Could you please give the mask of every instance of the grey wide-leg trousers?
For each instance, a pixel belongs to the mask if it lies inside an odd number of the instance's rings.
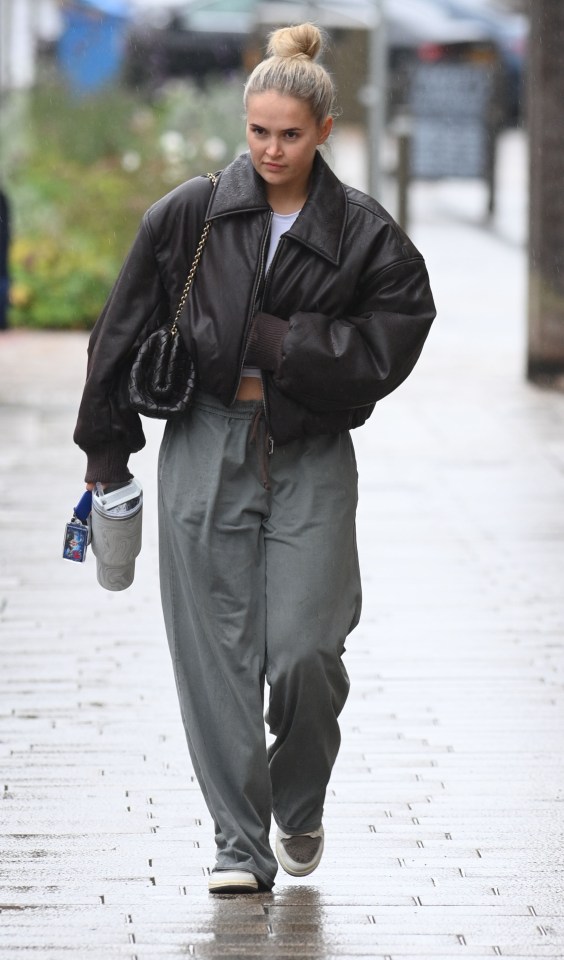
[[[270,889],[278,867],[269,842],[271,815],[287,833],[307,832],[320,826],[326,789],[341,740],[337,718],[348,695],[349,680],[341,659],[346,636],[359,622],[361,595],[355,532],[358,475],[349,433],[301,439],[266,454],[260,403],[237,401],[231,409],[201,393],[185,418],[167,423],[159,457],[160,568],[162,603],[183,720],[193,765],[216,828],[217,869],[249,869]],[[266,720],[275,739],[267,751],[263,713],[265,679],[270,690]]]

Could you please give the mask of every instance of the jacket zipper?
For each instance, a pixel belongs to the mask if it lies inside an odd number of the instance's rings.
[[[284,239],[283,235],[279,241],[275,251],[274,256],[266,273],[264,280],[264,285],[260,297],[260,302],[258,305],[262,310],[266,297],[267,291],[269,287],[273,269],[279,256],[281,245]]]
[[[272,455],[274,451],[274,441],[269,431],[269,415],[266,395],[265,380],[265,374],[261,370],[261,385],[263,406],[265,414],[265,420],[267,428],[267,446],[268,454]],[[264,285],[260,295],[260,302],[256,305],[261,308],[263,307],[270,279],[274,266],[279,254],[281,241],[279,241],[271,263],[267,272],[264,278]]]
[[[241,381],[245,355],[247,350],[249,329],[251,324],[252,317],[256,311],[259,298],[259,290],[264,277],[265,254],[267,242],[269,238],[273,216],[270,210],[267,228],[264,233],[260,252],[259,267],[256,277],[251,300],[253,307],[253,314],[248,318],[245,336],[245,347],[242,356],[242,360],[236,390],[232,402],[234,402]],[[265,421],[267,436],[267,446],[268,454],[272,455],[274,448],[274,442],[269,430],[269,419],[264,379],[264,374],[261,370],[261,375],[260,379],[261,383],[262,403],[265,417]],[[262,302],[262,295],[260,299]]]

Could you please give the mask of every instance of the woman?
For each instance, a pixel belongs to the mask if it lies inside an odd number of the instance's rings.
[[[342,659],[346,635],[359,623],[361,595],[355,536],[357,473],[349,429],[365,423],[376,402],[405,380],[417,360],[435,314],[425,265],[418,251],[377,202],[337,180],[318,152],[332,130],[334,92],[329,75],[316,60],[322,41],[316,26],[306,24],[274,32],[266,59],[255,68],[245,87],[248,151],[220,173],[215,187],[202,175],[182,185],[150,209],[90,341],[88,375],[75,438],[88,455],[87,482],[113,483],[128,480],[128,456],[145,444],[139,419],[127,406],[119,385],[131,351],[174,312],[205,219],[213,225],[181,321],[182,335],[196,365],[199,391],[187,414],[167,424],[159,458],[159,503],[161,596],[181,709],[193,765],[216,828],[217,861],[208,883],[212,893],[271,889],[279,862],[290,875],[306,876],[318,866],[323,850],[322,804],[340,740],[338,718],[350,687]],[[266,749],[263,710],[265,681],[269,687],[267,721],[275,741]],[[268,840],[272,814],[277,824],[276,858]]]

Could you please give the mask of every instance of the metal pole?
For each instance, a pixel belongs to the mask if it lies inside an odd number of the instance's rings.
[[[374,8],[374,23],[369,36],[368,93],[367,101],[368,113],[368,189],[370,194],[378,199],[382,196],[381,148],[386,124],[387,52],[385,20],[385,0],[373,0]]]
[[[397,182],[398,196],[398,213],[397,217],[399,225],[405,230],[408,230],[409,217],[408,194],[409,190],[410,166],[410,148],[411,138],[408,126],[404,124],[402,129],[398,130],[397,142],[398,146]]]

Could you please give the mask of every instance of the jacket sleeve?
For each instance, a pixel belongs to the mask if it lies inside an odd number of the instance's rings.
[[[420,255],[395,262],[379,270],[368,271],[360,284],[351,316],[327,316],[319,313],[297,312],[289,318],[289,327],[281,345],[281,358],[274,376],[275,383],[283,392],[315,411],[344,410],[375,403],[391,392],[406,379],[418,359],[436,313],[425,264]]]
[[[119,482],[131,476],[127,468],[128,456],[146,445],[139,415],[129,408],[127,384],[132,352],[150,332],[168,320],[169,304],[159,272],[146,214],[131,249],[89,340],[87,376],[73,439],[88,455],[87,481]]]

